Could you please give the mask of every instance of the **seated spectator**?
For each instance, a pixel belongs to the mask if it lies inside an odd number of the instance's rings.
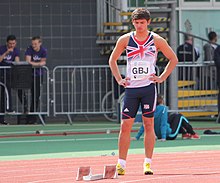
[[[182,138],[185,139],[198,139],[200,138],[198,134],[194,132],[193,128],[192,127],[184,116],[178,113],[174,113],[169,116],[169,119],[168,116],[167,106],[164,105],[164,101],[162,96],[158,94],[157,101],[157,106],[154,115],[155,120],[154,121],[154,128],[156,136],[156,138],[162,140],[160,141],[173,140],[177,138],[178,133],[182,133]],[[142,124],[139,130],[138,134],[133,138],[130,140],[139,140],[141,136],[144,132],[144,128]]]

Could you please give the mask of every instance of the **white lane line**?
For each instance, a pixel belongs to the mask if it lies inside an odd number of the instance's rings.
[[[74,141],[72,142],[79,141],[89,141],[104,140],[118,140],[118,137],[109,137],[107,138],[86,138],[72,139],[74,138],[70,139],[50,139],[34,140],[22,140],[6,141],[0,141],[0,144],[7,144],[11,143],[9,144],[18,143],[33,143],[48,142],[69,142]]]
[[[29,131],[19,131],[11,132],[13,131],[9,132],[0,132],[0,135],[13,134],[27,134],[31,133],[32,134],[36,132],[36,131],[37,130],[41,130],[48,133],[55,132],[84,132],[99,131],[106,131],[107,129],[112,130],[120,130],[120,127],[110,127],[100,128],[96,128],[90,129],[92,128],[75,129],[70,129],[54,130],[45,130],[40,127],[38,127],[40,128],[36,127],[36,130],[35,130]]]

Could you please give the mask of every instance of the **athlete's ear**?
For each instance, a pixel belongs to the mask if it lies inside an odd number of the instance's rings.
[[[147,26],[148,25],[151,23],[151,19],[150,18],[147,22]]]
[[[134,25],[134,20],[132,18],[132,25]]]

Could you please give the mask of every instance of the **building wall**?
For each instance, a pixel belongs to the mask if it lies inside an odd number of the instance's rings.
[[[96,44],[96,35],[97,27],[96,23],[97,19],[96,10],[96,0],[0,0],[0,44],[4,44],[8,34],[16,34],[18,45],[21,51],[21,60],[23,60],[25,50],[31,42],[30,40],[32,36],[40,35],[43,39],[43,44],[48,50],[48,58],[47,65],[50,69],[57,65],[83,65],[106,64],[106,60],[103,64],[103,58],[99,52],[100,50]]]

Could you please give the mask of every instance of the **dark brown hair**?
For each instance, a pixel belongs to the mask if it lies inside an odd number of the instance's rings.
[[[12,41],[16,40],[16,36],[14,35],[8,35],[6,41],[9,42],[7,41]]]
[[[36,40],[40,40],[39,41],[41,44],[42,40],[40,36],[34,36],[34,38],[33,36],[31,40],[33,41]]]
[[[132,20],[145,19],[148,21],[151,17],[150,18],[150,13],[147,9],[143,8],[138,8],[133,11],[131,16]]]

